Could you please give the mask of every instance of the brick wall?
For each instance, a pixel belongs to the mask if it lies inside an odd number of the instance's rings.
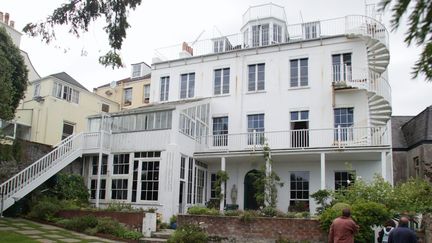
[[[221,237],[223,239],[228,242],[246,242],[250,243],[255,242],[273,242],[277,239],[282,238],[286,240],[297,242],[303,241],[311,243],[326,242],[327,240],[327,234],[320,229],[318,220],[306,219],[270,218],[255,218],[248,222],[241,221],[239,217],[214,216],[188,215],[178,215],[178,225],[180,226],[186,224],[196,224],[205,229],[208,235]]]
[[[121,212],[99,211],[93,211],[71,210],[63,210],[58,213],[58,216],[64,218],[69,218],[80,217],[88,215],[93,215],[96,217],[108,217],[116,220],[132,229],[135,229],[141,231],[142,227],[143,218],[145,217],[145,212]]]

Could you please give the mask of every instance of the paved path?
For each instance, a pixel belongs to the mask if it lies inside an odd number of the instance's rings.
[[[2,231],[11,231],[19,234],[26,235],[26,236],[42,243],[115,243],[120,241],[116,241],[88,235],[75,232],[54,226],[39,223],[19,218],[0,218],[0,235]]]

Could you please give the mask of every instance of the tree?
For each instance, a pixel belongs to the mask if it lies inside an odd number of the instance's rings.
[[[41,36],[42,40],[48,44],[55,39],[55,26],[69,25],[69,32],[79,38],[81,32],[87,32],[90,24],[99,18],[104,17],[106,22],[104,29],[108,36],[109,44],[112,49],[103,56],[99,57],[99,62],[106,66],[110,65],[114,68],[123,66],[121,58],[118,52],[121,49],[123,41],[126,37],[126,29],[130,27],[127,21],[127,14],[129,9],[134,9],[141,4],[141,0],[70,0],[69,3],[63,4],[43,21],[38,23],[29,23],[24,27],[23,31],[32,37]]]
[[[15,110],[23,97],[27,86],[28,74],[24,60],[20,53],[20,50],[14,45],[12,40],[4,28],[0,28],[0,102],[0,119],[6,120],[10,120],[14,118]]]
[[[417,78],[419,74],[425,74],[427,81],[432,81],[432,1],[422,0],[382,0],[381,5],[381,10],[384,11],[388,9],[392,12],[391,25],[393,32],[399,28],[403,15],[408,14],[408,30],[405,34],[405,42],[409,47],[413,42],[417,46],[422,47],[423,49],[419,59],[416,62],[413,68],[413,78]]]

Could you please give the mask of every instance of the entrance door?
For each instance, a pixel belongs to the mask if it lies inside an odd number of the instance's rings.
[[[179,213],[184,213],[185,204],[184,201],[184,197],[185,183],[184,181],[180,181],[179,196]]]
[[[264,176],[264,174],[263,173],[256,170],[250,170],[246,175],[244,181],[244,208],[245,210],[249,209],[251,210],[255,210],[259,208],[259,205],[255,197],[257,191],[253,184],[257,177]]]

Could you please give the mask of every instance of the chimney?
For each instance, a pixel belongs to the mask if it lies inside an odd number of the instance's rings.
[[[14,28],[15,22],[16,21],[11,20],[9,24],[10,27]]]
[[[9,13],[5,13],[4,19],[4,23],[6,23],[6,25],[9,25]]]
[[[3,22],[4,18],[2,17],[4,16],[2,11],[1,13],[0,11],[0,22]]]

